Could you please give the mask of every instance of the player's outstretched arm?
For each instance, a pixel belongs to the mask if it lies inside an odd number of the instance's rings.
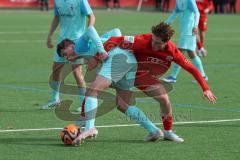
[[[208,99],[208,101],[214,104],[215,102],[216,104],[216,98],[215,96],[209,88],[204,78],[203,78],[201,74],[195,66],[189,61],[186,58],[176,47],[175,49],[174,58],[174,62],[178,64],[187,71],[191,74],[192,74],[194,78],[195,78],[202,88],[203,92],[203,96]]]

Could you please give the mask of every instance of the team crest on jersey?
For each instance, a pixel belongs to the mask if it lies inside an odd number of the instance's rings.
[[[134,43],[134,36],[124,36],[124,41],[128,43]]]
[[[124,36],[124,40],[120,43],[119,47],[123,49],[126,49],[131,50],[133,46],[134,40],[134,36]]]

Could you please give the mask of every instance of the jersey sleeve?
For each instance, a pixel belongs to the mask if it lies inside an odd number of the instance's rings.
[[[112,37],[107,40],[104,44],[104,47],[107,52],[113,48],[117,47],[117,46],[123,49],[129,50],[134,52],[135,51],[143,48],[145,43],[142,41],[144,41],[144,37],[140,35],[141,36],[124,36]]]
[[[195,0],[189,0],[188,3],[189,1],[189,6],[190,10],[194,13],[194,27],[197,28],[198,26],[200,15],[199,11],[197,7],[196,2]]]
[[[197,81],[200,85],[203,91],[205,91],[209,89],[208,85],[205,80],[202,76],[201,74],[195,66],[188,60],[187,59],[180,51],[180,50],[175,47],[173,53],[174,51],[173,57],[173,61],[191,74],[192,74],[192,75]]]
[[[92,12],[93,14],[93,12],[88,2],[88,0],[81,0],[81,5],[80,3],[81,11],[84,15],[90,15]]]

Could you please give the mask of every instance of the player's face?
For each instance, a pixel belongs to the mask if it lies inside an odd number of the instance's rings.
[[[75,55],[74,49],[74,45],[72,44],[68,45],[66,48],[62,49],[61,48],[61,53],[64,58],[68,59],[73,56]]]
[[[152,43],[151,41],[153,51],[157,51],[162,50],[165,48],[166,44],[166,42],[163,42],[161,38],[156,36],[153,34],[152,37]]]

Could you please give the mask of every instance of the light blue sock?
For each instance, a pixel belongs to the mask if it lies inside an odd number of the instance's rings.
[[[174,63],[173,68],[171,74],[172,77],[176,79],[177,79],[177,77],[181,69],[181,68],[178,64]]]
[[[198,69],[204,78],[206,75],[207,74],[205,74],[201,60],[198,56],[194,56],[196,57],[192,58],[192,62],[197,69],[198,67]]]
[[[158,129],[148,118],[138,107],[134,106],[129,106],[126,111],[125,114],[129,117],[134,120],[143,127],[150,133],[156,132]]]
[[[60,96],[59,97],[60,92],[59,94],[60,85],[60,81],[52,81],[50,85],[51,85],[52,91],[52,96],[51,101],[58,101],[61,99],[59,98]]]
[[[97,98],[93,97],[86,97],[85,108],[86,123],[85,127],[85,131],[90,129],[94,127],[96,113],[97,111],[98,103]]]
[[[85,97],[86,88],[80,87],[79,88],[80,103],[80,108],[82,105],[82,103]]]
[[[97,51],[100,53],[104,53],[106,52],[104,48],[103,44],[100,37],[99,36],[95,28],[93,27],[95,26],[89,26],[87,29],[85,34],[84,35],[91,39],[93,42],[97,47]]]

